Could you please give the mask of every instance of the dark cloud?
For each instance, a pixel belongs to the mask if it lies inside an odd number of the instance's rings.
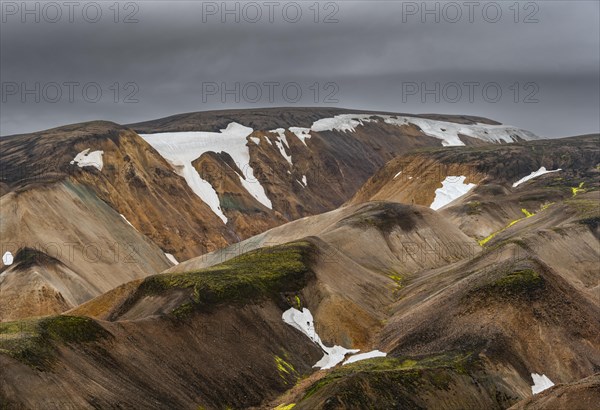
[[[56,23],[50,22],[52,8],[44,3],[39,3],[40,23],[35,23],[33,15],[26,15],[26,24],[7,4],[21,8],[22,2],[4,2],[0,40],[1,73],[3,90],[0,130],[1,135],[32,131],[73,122],[100,119],[129,123],[188,111],[265,106],[316,105],[418,113],[429,112],[475,114],[523,127],[545,136],[560,136],[599,131],[600,61],[599,3],[595,1],[572,1],[520,2],[517,16],[513,1],[479,2],[470,23],[466,2],[427,2],[428,9],[440,8],[439,23],[434,15],[407,14],[422,7],[423,2],[363,1],[320,2],[317,24],[312,1],[298,3],[303,16],[293,24],[293,7],[282,13],[285,3],[276,3],[271,23],[263,0],[249,3],[260,6],[263,16],[256,24],[246,20],[255,17],[248,2],[237,3],[240,10],[246,5],[248,15],[237,24],[230,13],[223,24],[220,14],[203,17],[203,8],[222,7],[222,2],[146,2],[121,3],[118,23],[114,23],[114,2],[97,2],[103,14],[98,23],[90,23],[80,14],[85,2],[76,6],[73,22],[69,22],[63,5],[63,17]],[[239,84],[239,101],[231,94],[205,94],[211,84],[233,90]],[[40,102],[35,102],[35,93],[25,95],[26,102],[21,101],[23,86],[33,90],[39,82]],[[72,103],[65,82],[76,82]],[[138,22],[125,24],[121,21],[133,11]],[[324,23],[323,19],[333,11],[338,22]],[[270,99],[267,82],[279,83]],[[477,83],[472,99],[465,83]],[[295,85],[301,86],[302,98],[295,102]],[[456,23],[449,21],[455,18],[456,5],[463,13]],[[499,88],[503,95],[495,102],[494,86]],[[495,10],[501,10],[503,16],[494,24]],[[263,96],[256,100],[256,87],[252,83],[257,83]],[[61,98],[57,96],[53,82],[60,84]],[[426,91],[439,88],[437,96]],[[103,95],[94,103],[99,88]],[[93,18],[93,6],[86,17]],[[282,88],[293,83],[285,94]],[[457,98],[457,84],[462,95]]]

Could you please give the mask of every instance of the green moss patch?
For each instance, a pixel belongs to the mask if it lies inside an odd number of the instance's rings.
[[[581,182],[577,187],[572,187],[571,189],[573,198],[574,197],[580,193],[586,192],[585,188],[583,188],[585,182]]]
[[[405,281],[405,277],[402,275],[396,272],[393,271],[388,274],[388,277],[394,281],[398,287],[398,289],[401,289],[404,285]]]
[[[40,319],[0,323],[0,351],[32,367],[42,370],[47,370],[54,361],[57,344],[63,343],[70,344],[77,344],[94,342],[112,335],[95,321],[86,317],[60,315]]]
[[[444,354],[422,357],[402,357],[398,358],[388,357],[370,359],[335,368],[332,372],[309,387],[301,400],[305,400],[318,393],[328,387],[332,387],[337,383],[352,380],[359,380],[360,389],[355,389],[356,384],[350,383],[354,388],[350,389],[344,387],[334,388],[339,396],[357,395],[351,398],[362,401],[367,392],[376,396],[385,396],[390,386],[395,386],[414,391],[418,390],[422,382],[427,382],[439,388],[446,389],[451,379],[450,374],[468,374],[470,369],[478,362],[472,353],[448,353]]]
[[[289,380],[293,382],[298,381],[299,375],[294,366],[283,358],[279,356],[275,356],[274,361],[278,371],[279,375],[287,385]]]
[[[532,269],[524,269],[511,272],[481,289],[487,292],[498,295],[513,295],[530,293],[543,287],[544,281],[542,277],[537,272]]]
[[[154,275],[144,280],[133,297],[126,304],[130,306],[141,297],[148,295],[162,295],[173,290],[189,290],[191,300],[175,309],[172,313],[179,318],[183,318],[197,308],[210,306],[225,302],[245,304],[288,293],[295,293],[307,285],[312,273],[308,265],[317,251],[314,245],[306,241],[301,241],[282,245],[258,249],[241,255],[221,264],[201,270],[182,273]]]
[[[525,219],[535,216],[535,213],[532,213],[527,210],[528,209],[522,208],[521,211],[525,216],[522,218],[517,219],[510,222],[503,228],[478,241],[479,245],[483,247],[485,245],[496,236],[514,225],[519,222]]]

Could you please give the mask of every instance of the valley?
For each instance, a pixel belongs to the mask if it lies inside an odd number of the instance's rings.
[[[381,408],[492,409],[593,408],[600,398],[600,134],[549,139],[487,119],[467,116],[421,115],[310,108],[276,108],[192,113],[129,125],[95,121],[0,139],[0,203],[3,264],[0,268],[0,409],[42,408],[329,409]]]

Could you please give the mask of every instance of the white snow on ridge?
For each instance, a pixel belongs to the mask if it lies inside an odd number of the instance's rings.
[[[11,252],[10,251],[6,251],[2,257],[2,261],[4,265],[9,266],[13,264],[14,258]]]
[[[560,171],[563,169],[550,170],[546,170],[546,168],[542,166],[539,170],[533,172],[527,176],[524,177],[512,184],[512,187],[516,187],[525,182],[544,174],[556,172]]]
[[[357,354],[353,355],[343,362],[343,366],[344,365],[372,358],[381,357],[386,357],[387,353],[382,352],[378,350],[373,350],[373,351],[365,353]]]
[[[250,159],[247,145],[247,138],[254,130],[250,128],[233,122],[219,132],[205,132],[201,131],[185,132],[174,132],[151,134],[139,134],[146,141],[174,166],[178,174],[184,177],[191,189],[227,224],[227,219],[220,207],[220,203],[217,193],[211,185],[203,179],[192,165],[192,161],[198,158],[204,153],[209,151],[218,152],[227,152],[232,158],[244,175],[239,175],[240,183],[251,195],[268,208],[272,209],[272,205],[262,186],[254,176],[252,168],[249,164]]]
[[[425,134],[442,140],[442,146],[460,146],[465,145],[460,139],[459,134],[491,142],[514,142],[518,137],[527,140],[537,138],[533,133],[519,128],[505,125],[491,125],[478,123],[469,125],[409,116],[394,116],[383,114],[341,114],[330,118],[319,119],[313,123],[310,130],[318,132],[335,130],[345,132],[353,132],[357,126],[362,125],[367,122],[375,122],[379,120],[369,118],[375,116],[383,118],[385,123],[399,126],[413,124],[419,127]]]
[[[169,253],[164,252],[164,253],[167,258],[171,262],[175,265],[178,265],[179,263],[173,255]]]
[[[516,141],[518,137],[527,140],[537,138],[534,134],[528,131],[514,127],[505,125],[491,125],[478,123],[469,125],[414,117],[399,116],[395,117],[391,116],[383,116],[386,123],[400,126],[403,125],[413,124],[419,127],[425,134],[442,140],[442,145],[447,146],[461,146],[466,145],[460,139],[459,135],[462,135],[492,142],[498,143],[503,141],[508,143]]]
[[[532,373],[531,375],[534,382],[534,384],[531,388],[532,390],[532,394],[537,394],[555,385],[554,384],[545,374],[540,375],[536,373]]]
[[[285,129],[281,128],[269,131],[272,133],[276,133],[279,135],[277,141],[276,139],[275,143],[279,150],[282,156],[286,159],[289,164],[293,166],[292,159],[292,157],[286,153],[283,143],[285,143],[285,145],[289,150],[289,146],[285,133]]]
[[[311,138],[310,132],[310,128],[296,127],[289,127],[289,131],[295,134],[302,142],[307,147],[306,140]]]
[[[335,130],[345,132],[349,131],[353,132],[357,126],[361,125],[366,122],[375,121],[369,118],[375,114],[341,114],[331,118],[326,118],[320,119],[314,122],[311,127],[312,131],[320,132],[325,131],[331,131]]]
[[[420,128],[425,134],[442,140],[442,146],[464,146],[465,144],[459,139],[457,127],[451,127],[455,129],[449,128],[448,124],[456,126],[457,124],[448,123],[439,121],[429,120],[419,118],[407,117],[402,117],[400,116],[396,118],[388,116],[384,117],[384,122],[388,124],[399,126],[414,124]]]
[[[102,156],[105,151],[97,151],[89,152],[90,148],[84,150],[77,154],[75,158],[69,163],[72,165],[76,163],[80,168],[87,166],[92,166],[101,171],[103,167],[103,160]]]
[[[464,183],[466,176],[447,176],[442,183],[442,188],[436,189],[434,201],[430,206],[430,208],[435,210],[439,209],[455,200],[469,192],[476,184],[471,183],[467,184]]]

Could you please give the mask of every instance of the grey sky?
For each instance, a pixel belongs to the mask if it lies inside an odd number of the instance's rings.
[[[74,2],[72,17],[62,1],[46,3],[28,2],[30,14],[24,14],[21,2],[3,2],[0,33],[2,96],[0,135],[34,131],[75,122],[99,119],[130,123],[184,112],[266,106],[327,106],[418,113],[457,113],[479,115],[528,129],[540,135],[555,137],[600,131],[600,7],[598,1],[520,1],[474,2],[426,2],[432,13],[422,16],[422,2],[378,1],[318,2],[318,19],[315,23],[315,1],[281,2],[228,2],[229,9],[239,8],[239,23],[234,14],[221,15],[222,2],[154,1],[121,3],[116,23],[114,2]],[[222,88],[235,89],[237,83],[240,92],[221,94]],[[298,22],[293,22],[297,10],[302,11]],[[257,8],[263,15],[254,23]],[[298,85],[303,97],[295,100]],[[323,22],[327,15],[338,22]],[[127,16],[138,22],[123,23]],[[69,97],[70,86],[73,91],[73,102]]]

